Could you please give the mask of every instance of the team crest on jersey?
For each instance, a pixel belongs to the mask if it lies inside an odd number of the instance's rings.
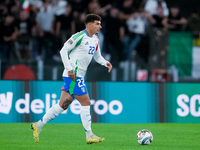
[[[85,92],[85,88],[83,86],[81,89],[83,93]]]
[[[70,44],[74,43],[73,42],[71,39],[67,42]]]

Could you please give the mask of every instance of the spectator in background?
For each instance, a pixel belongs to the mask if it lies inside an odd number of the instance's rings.
[[[123,0],[122,5],[121,7],[120,5],[120,12],[119,16],[121,20],[125,21],[130,18],[133,13],[134,13],[135,9],[133,6],[133,0]]]
[[[65,13],[67,3],[69,3],[65,0],[56,0],[52,1],[52,4],[55,10],[56,10],[55,13],[58,17],[59,16]]]
[[[18,26],[19,34],[18,39],[25,38],[31,39],[30,38],[32,34],[33,28],[35,24],[36,23],[32,21],[29,17],[29,13],[24,11],[25,10],[21,10],[20,13],[19,17],[17,18],[16,22],[17,28]]]
[[[29,16],[28,12],[26,12],[23,10],[21,10],[20,13],[19,18],[17,18],[16,23],[19,33],[18,35],[17,42],[18,47],[17,47],[22,53],[22,58],[30,58],[30,50],[32,39],[33,35],[34,37],[35,31],[35,22],[31,22],[33,21],[29,18]]]
[[[110,6],[111,4],[114,8],[114,5],[117,9],[118,7],[118,5],[117,5],[119,1],[117,0],[97,0],[102,8],[103,7],[104,7],[109,4]],[[93,1],[94,1],[95,0],[93,0]]]
[[[198,46],[200,45],[200,41],[199,43],[200,39],[200,17],[197,10],[195,8],[191,13],[189,17],[187,22],[184,27],[184,31],[187,31],[192,33],[193,37],[193,45]]]
[[[197,10],[195,9],[194,9],[189,17],[187,22],[185,26],[185,30],[188,31],[192,31],[193,32],[197,31],[200,32],[200,17]]]
[[[144,12],[144,7],[146,3],[146,0],[134,0],[133,4],[135,8],[139,10],[140,9],[142,8]]]
[[[138,13],[134,13],[126,22],[126,25],[127,23],[129,33],[125,36],[124,40],[124,44],[125,50],[124,48],[125,56],[125,60],[130,60],[132,52],[136,52],[136,48],[140,43],[145,33],[146,23],[146,16],[144,12],[136,12]]]
[[[144,10],[152,15],[157,15],[157,8],[159,4],[160,6],[160,3],[163,8],[163,14],[164,16],[168,16],[169,15],[169,11],[166,3],[165,0],[147,0],[145,4],[145,6]]]
[[[118,17],[119,13],[119,11],[116,7],[112,7],[109,12],[108,16],[105,19],[105,31],[105,50],[106,54],[105,57],[109,59],[107,59],[109,62],[111,57],[111,63],[114,65],[112,66],[117,66],[119,62],[123,60],[123,45],[122,41],[124,36],[124,28],[121,21]]]
[[[162,28],[166,25],[164,25],[164,20],[166,17],[164,14],[164,10],[162,4],[160,3],[159,2],[156,11],[157,9],[157,13],[153,15],[148,15],[149,19],[152,24],[151,28],[152,27],[155,28]]]
[[[61,38],[61,42],[63,46],[63,42],[64,44],[68,38],[74,33],[75,33],[75,22],[73,17],[72,8],[71,4],[68,3],[65,7],[65,11],[64,14],[60,15],[56,17],[56,33],[57,37],[60,37]]]
[[[34,61],[38,55],[38,43],[37,36],[36,21],[36,17],[39,12],[40,11],[38,6],[35,4],[30,4],[29,7],[30,11],[29,9],[29,18],[34,25],[35,23],[35,31],[32,32],[32,40],[31,53],[31,57]]]
[[[187,20],[180,14],[180,9],[178,5],[176,4],[174,4],[174,5],[170,7],[170,12],[169,16],[165,18],[164,23],[167,26],[169,30],[174,31],[181,31],[184,24],[186,24]]]
[[[163,6],[161,2],[158,2],[157,8],[156,11],[157,11],[155,15],[150,15],[149,19],[151,23],[151,24],[148,29],[149,36],[150,36],[149,40],[150,46],[149,45],[150,50],[149,57],[149,69],[162,68],[166,68],[167,64],[166,62],[167,56],[168,38],[168,33],[167,26],[164,22],[165,18],[167,18],[164,14],[164,10]]]
[[[85,0],[67,0],[72,6],[73,17],[76,18],[78,18],[80,13],[84,12],[85,10],[86,7],[87,9],[87,4]]]
[[[0,58],[3,59],[9,59],[7,58],[16,59],[16,58],[20,59],[20,56],[18,52],[16,51],[14,43],[17,38],[18,32],[18,30],[16,26],[15,25],[14,20],[14,16],[12,14],[8,14],[5,19],[4,21],[0,22]]]
[[[4,21],[6,17],[7,13],[7,9],[4,3],[2,2],[0,2],[0,23]]]
[[[38,6],[31,4],[29,6],[30,11],[29,9],[29,18],[32,22],[36,22],[36,17],[40,10]]]
[[[15,20],[16,19],[17,19],[19,15],[19,8],[17,4],[18,3],[16,3],[12,1],[12,2],[9,3],[7,7],[8,9],[8,13],[13,15]]]
[[[59,47],[59,40],[56,38],[54,30],[54,17],[55,13],[53,8],[50,2],[52,2],[49,0],[44,0],[43,6],[40,8],[40,12],[37,14],[36,19],[36,24],[38,32],[38,56],[35,58],[38,60],[42,59],[42,49],[44,48],[46,49],[45,54],[50,56],[47,56],[48,60],[51,56],[54,61],[59,61],[61,60],[59,56],[57,55]]]
[[[88,7],[87,13],[92,13],[100,15],[101,17],[105,17],[107,14],[107,9],[108,11],[111,7],[111,5],[109,4],[105,5],[107,6],[101,7],[101,6],[99,2],[99,0],[91,0],[91,2],[89,2]]]
[[[75,20],[75,28],[76,32],[80,31],[85,29],[85,25],[84,21],[85,19],[86,13],[82,12],[82,14],[81,12]]]
[[[163,27],[167,26],[164,24],[164,21],[166,17],[164,14],[164,9],[161,3],[162,2],[158,2],[157,9],[156,8],[157,12],[153,15],[150,15],[148,16],[151,23],[150,28],[150,55],[153,57],[151,57],[154,63],[155,62],[157,61],[157,59],[159,51],[160,39],[165,32],[166,29]]]
[[[119,6],[120,14],[119,12],[119,17],[122,22],[123,25],[125,30],[125,35],[129,34],[129,32],[126,22],[134,13],[135,12],[135,8],[133,6],[133,0],[123,0],[121,6]]]

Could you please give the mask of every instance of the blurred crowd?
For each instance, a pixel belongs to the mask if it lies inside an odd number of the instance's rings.
[[[174,31],[200,31],[200,18],[197,10],[193,10],[188,18],[181,15],[179,5],[176,3],[168,7],[165,0],[22,0],[1,0],[0,5],[0,59],[5,59],[10,60],[14,59],[21,60],[23,59],[28,60],[48,60],[60,61],[59,51],[63,45],[64,42],[73,34],[84,29],[85,29],[84,20],[86,14],[93,13],[100,15],[102,18],[102,29],[98,35],[101,45],[102,54],[115,65],[117,65],[121,62],[130,60],[135,53],[139,53],[144,60],[144,61],[148,61],[150,40],[151,42],[152,38],[149,34],[149,30],[154,30],[158,29]]]

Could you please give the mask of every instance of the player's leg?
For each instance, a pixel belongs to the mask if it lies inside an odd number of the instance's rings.
[[[92,133],[91,124],[90,106],[90,100],[88,94],[84,94],[86,95],[77,96],[79,95],[74,95],[76,99],[80,102],[81,106],[81,115],[80,113],[82,123],[86,133],[86,141],[88,144],[97,143],[101,142],[105,140],[104,138],[98,137]]]
[[[86,94],[81,96],[75,95],[74,95],[76,99],[80,102],[81,106],[81,111],[80,115],[82,122],[84,128],[86,132],[86,136],[88,136],[92,134],[91,127],[91,122],[90,107],[90,103],[91,105],[88,94]]]
[[[50,108],[47,112],[43,117],[41,120],[45,125],[48,121],[52,120],[65,110],[66,110],[73,100],[72,96],[67,92],[66,91],[62,91],[61,94],[60,100],[59,103],[58,103]]]
[[[40,133],[42,128],[48,121],[52,120],[65,110],[66,110],[73,100],[73,98],[68,92],[64,91],[62,91],[61,96],[59,103],[58,103],[50,108],[44,116],[37,122],[31,124],[31,126],[33,130],[33,136],[36,142],[39,142],[39,133]]]

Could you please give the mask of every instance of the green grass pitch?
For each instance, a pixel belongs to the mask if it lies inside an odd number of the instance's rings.
[[[44,126],[40,134],[39,143],[35,142],[32,136],[32,131],[30,127],[30,123],[9,123],[11,124],[0,123],[0,150],[200,150],[200,124],[172,124],[168,123],[142,124],[103,124],[93,123],[92,125],[93,133],[97,135],[106,138],[104,142],[97,144],[86,144],[85,137],[85,133],[82,124],[53,124],[49,123]],[[153,135],[153,142],[149,145],[139,145],[136,140],[136,135],[140,129],[147,129],[151,131]]]

